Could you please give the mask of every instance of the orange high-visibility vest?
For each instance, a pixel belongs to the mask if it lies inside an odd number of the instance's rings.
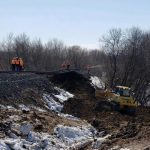
[[[16,59],[15,62],[16,65],[19,65],[20,64],[20,60],[18,59]]]

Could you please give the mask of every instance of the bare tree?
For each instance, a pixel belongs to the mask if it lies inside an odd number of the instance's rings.
[[[113,29],[109,31],[108,35],[104,36],[103,36],[102,40],[101,40],[104,44],[103,48],[105,53],[108,55],[109,61],[107,66],[105,66],[109,68],[108,71],[108,75],[109,73],[108,77],[110,77],[110,87],[113,87],[115,84],[115,80],[117,77],[116,78],[117,70],[117,61],[119,54],[120,51],[122,47],[122,33],[121,29]]]

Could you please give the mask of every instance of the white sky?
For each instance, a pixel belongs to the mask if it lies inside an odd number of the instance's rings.
[[[53,38],[57,38],[63,41],[68,45],[79,45],[88,48],[99,48],[98,39],[110,29],[115,27],[119,27],[123,29],[129,28],[135,26],[145,30],[149,30],[150,20],[150,0],[0,0],[0,38],[1,40],[7,36],[10,32],[16,35],[22,33],[26,33],[31,39],[38,38],[45,42]]]

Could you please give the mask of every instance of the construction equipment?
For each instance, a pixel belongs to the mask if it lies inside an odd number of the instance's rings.
[[[138,106],[138,102],[135,100],[134,99],[131,93],[131,89],[129,87],[123,86],[116,86],[113,90],[107,89],[105,90],[101,89],[97,89],[95,90],[95,94],[96,98],[103,99],[103,100],[107,100],[109,101],[111,105],[110,105],[112,109],[119,111],[123,111],[129,113],[134,114],[137,106]]]

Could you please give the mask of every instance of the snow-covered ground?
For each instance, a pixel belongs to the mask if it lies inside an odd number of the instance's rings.
[[[93,148],[94,150],[97,146],[97,144],[98,143],[94,142],[94,137],[96,133],[96,131],[93,127],[88,125],[86,126],[73,127],[60,125],[56,126],[52,135],[50,135],[46,133],[37,133],[32,131],[32,125],[30,124],[26,124],[20,125],[16,124],[12,127],[15,128],[17,128],[21,133],[23,136],[23,138],[11,133],[11,138],[9,137],[1,140],[0,143],[0,150],[9,150],[13,149],[18,150],[22,150],[26,149],[33,150],[39,150],[43,149],[48,150],[68,150],[71,148],[81,147],[84,144],[88,142],[93,142]],[[99,143],[101,143],[105,140],[106,136],[105,138],[98,139]]]
[[[43,98],[42,99],[45,104],[45,108],[46,107],[50,110],[54,111],[59,116],[68,120],[68,122],[71,118],[71,120],[83,122],[81,125],[73,126],[68,126],[61,124],[57,125],[53,130],[53,133],[51,134],[41,132],[37,132],[33,131],[34,125],[29,123],[30,122],[25,122],[20,124],[18,123],[14,123],[11,125],[11,129],[8,136],[7,136],[3,139],[0,140],[0,150],[12,150],[10,149],[18,150],[22,150],[26,149],[33,150],[43,150],[41,149],[50,150],[67,150],[76,148],[80,148],[90,142],[93,149],[98,149],[105,140],[108,137],[96,137],[97,133],[96,129],[86,122],[83,121],[71,115],[61,113],[61,111],[63,107],[63,103],[69,99],[70,98],[74,97],[74,95],[62,89],[55,87],[55,89],[59,93],[55,94],[43,94]],[[26,106],[23,104],[18,106],[20,110],[29,111],[34,110],[42,112],[46,111],[46,110],[33,106]],[[12,109],[16,111],[18,110],[11,106],[5,106],[1,105],[0,107],[6,109]],[[15,119],[16,121],[19,116],[15,115],[17,116],[10,116],[10,119],[14,117],[17,119]],[[18,134],[12,131],[17,131]]]
[[[69,98],[73,98],[74,96],[74,95],[64,90],[57,87],[54,87],[54,88],[57,92],[57,94],[51,94],[53,93],[49,94],[43,94],[42,100],[45,104],[45,107],[49,109],[50,110],[57,112],[61,112],[61,111],[63,107],[63,103],[69,99]],[[23,104],[18,105],[18,107],[20,108],[18,109],[28,111],[33,110],[37,110],[43,112],[47,110],[42,109],[41,108],[30,105],[27,106]],[[8,106],[0,105],[0,108],[3,109],[11,109],[15,110],[16,109],[12,106]],[[67,115],[64,117],[71,117],[70,118],[72,117],[68,115],[68,116]]]
[[[58,113],[58,116],[69,119],[74,120],[80,120],[80,119],[71,115],[62,113]]]
[[[64,90],[57,87],[55,87],[55,90],[59,93],[57,94],[50,95],[48,94],[43,94],[43,99],[47,108],[53,111],[57,112],[61,112],[61,111],[63,107],[63,103],[69,99],[69,98],[73,98],[74,96],[74,95]]]
[[[100,89],[104,89],[105,88],[105,84],[101,79],[96,76],[91,76],[90,81],[91,79],[91,85],[95,87]]]
[[[119,148],[119,146],[115,146],[112,148],[108,150],[129,150],[131,149],[125,148]]]
[[[54,87],[55,90],[57,90],[59,94],[54,94],[55,97],[59,99],[59,101],[63,103],[64,102],[68,100],[69,98],[73,98],[74,96],[74,95],[64,90],[57,87]]]
[[[47,94],[43,94],[43,99],[45,102],[45,107],[46,107],[51,110],[56,112],[60,112],[62,110],[63,106],[60,102],[55,101],[53,97],[51,95]]]

